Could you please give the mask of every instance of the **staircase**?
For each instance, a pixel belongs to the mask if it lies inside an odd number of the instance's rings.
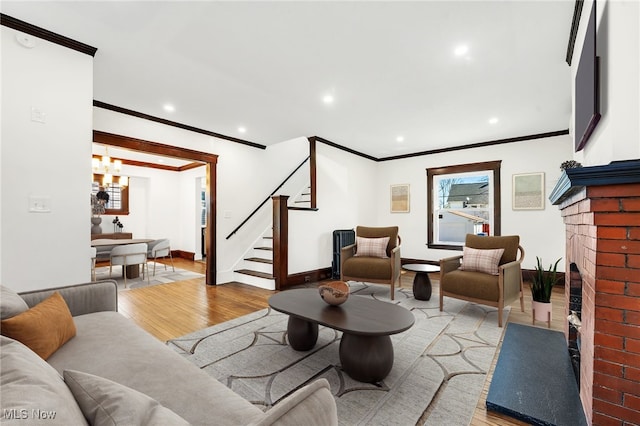
[[[302,191],[296,198],[293,203],[289,203],[290,207],[297,208],[311,208],[311,190],[310,186]]]
[[[248,256],[242,261],[242,269],[234,270],[234,279],[235,281],[271,290],[275,290],[275,279],[273,275],[273,238],[270,236],[263,236],[260,243],[248,252]]]
[[[271,290],[275,290],[275,278],[273,275],[273,239],[270,228],[263,235],[259,242],[252,249],[248,251],[246,256],[240,264],[240,269],[234,270],[234,281]],[[309,208],[311,204],[311,192],[310,187],[306,187],[293,201],[289,200],[288,206],[290,209],[303,208]]]

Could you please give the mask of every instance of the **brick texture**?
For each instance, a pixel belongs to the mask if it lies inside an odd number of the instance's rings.
[[[588,423],[594,425],[640,425],[640,184],[625,185],[610,185],[589,187],[567,203],[560,206],[566,228],[567,246],[566,264],[574,263],[579,267],[582,284],[582,312],[580,393]],[[568,287],[565,291],[567,307],[569,294]],[[565,330],[568,337],[568,324]]]

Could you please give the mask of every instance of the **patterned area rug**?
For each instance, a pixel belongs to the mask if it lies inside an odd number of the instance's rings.
[[[497,326],[497,309],[447,298],[445,302],[445,312],[439,312],[437,288],[429,301],[415,301],[410,289],[398,289],[394,302],[389,302],[389,286],[350,283],[352,294],[398,304],[412,311],[416,319],[414,326],[405,332],[392,336],[395,357],[393,369],[381,383],[371,384],[354,381],[340,369],[338,350],[341,333],[321,325],[317,345],[308,352],[298,352],[289,347],[286,339],[287,315],[266,309],[166,342],[173,348],[202,369],[262,409],[266,409],[304,385],[320,377],[328,379],[337,403],[339,420],[341,425],[469,425],[504,329]]]
[[[197,278],[204,277],[203,274],[181,269],[175,268],[175,273],[169,264],[165,271],[165,265],[160,263],[156,264],[155,276],[153,273],[154,267],[153,262],[149,262],[148,269],[150,274],[148,283],[146,276],[143,280],[142,274],[137,278],[127,279],[127,286],[125,289],[124,279],[122,273],[122,266],[114,266],[111,279],[109,276],[109,266],[100,266],[96,268],[96,280],[114,279],[118,285],[118,291],[124,291],[132,289],[140,288]]]

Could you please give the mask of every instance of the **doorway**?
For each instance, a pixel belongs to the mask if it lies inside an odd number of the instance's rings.
[[[217,155],[150,141],[93,130],[93,142],[140,152],[149,153],[167,157],[171,157],[183,159],[206,165],[205,179],[205,208],[206,228],[204,240],[204,250],[206,254],[206,276],[205,281],[207,285],[216,285],[216,219],[216,183]]]

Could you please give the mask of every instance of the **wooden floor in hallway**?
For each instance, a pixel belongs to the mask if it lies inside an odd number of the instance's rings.
[[[215,286],[206,286],[203,278],[189,280],[120,292],[118,304],[119,312],[162,341],[174,338],[266,308],[268,304],[268,299],[274,292],[239,283],[231,283]],[[499,352],[498,351],[486,381],[484,389],[476,408],[471,425],[524,425],[528,424],[486,410],[485,401]],[[552,294],[553,314],[551,329],[562,331],[564,324],[564,287],[556,287]],[[513,304],[507,322],[532,325],[531,310],[531,296],[525,285],[525,312],[520,312],[519,301]],[[205,274],[205,264],[182,259],[174,259],[175,267]],[[414,276],[412,272],[403,271],[402,280],[403,287],[410,286]],[[437,288],[437,274],[433,274],[432,279]],[[546,323],[536,322],[535,326],[546,327]]]

